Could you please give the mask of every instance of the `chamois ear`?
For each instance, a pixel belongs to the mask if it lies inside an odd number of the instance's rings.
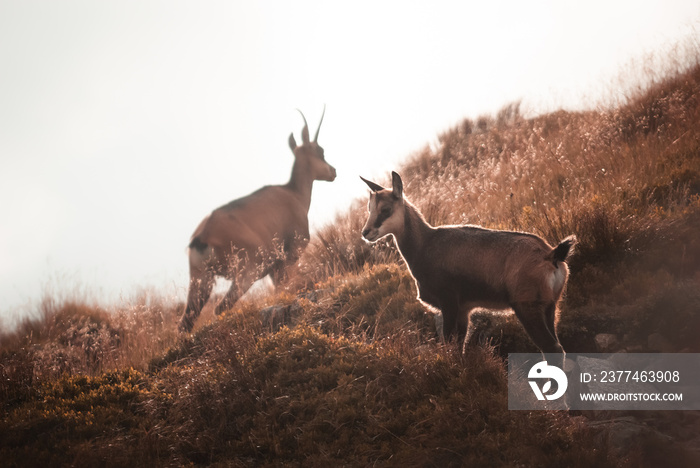
[[[385,190],[385,188],[360,176],[361,180],[367,184],[370,189],[374,192],[379,192],[377,191]]]
[[[392,172],[392,192],[394,197],[398,199],[402,199],[403,193],[403,185],[402,180],[399,174],[393,171]]]
[[[291,133],[289,137],[289,143],[290,149],[294,152],[297,146],[293,133]]]

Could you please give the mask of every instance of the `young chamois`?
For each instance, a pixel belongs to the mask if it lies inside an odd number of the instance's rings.
[[[312,187],[315,180],[332,181],[336,178],[336,169],[325,161],[324,150],[317,142],[320,128],[325,112],[325,108],[313,141],[309,137],[308,123],[303,115],[302,145],[298,146],[292,133],[289,138],[289,145],[295,158],[289,182],[284,185],[266,186],[245,197],[233,201],[215,210],[200,223],[192,236],[189,248],[190,281],[186,308],[179,325],[179,330],[189,332],[211,294],[216,276],[222,276],[232,281],[229,291],[215,309],[217,315],[232,307],[255,281],[269,274],[276,285],[280,281],[286,267],[295,263],[309,240],[308,212],[310,207]]]
[[[392,188],[388,189],[362,178],[370,188],[369,215],[361,235],[371,244],[391,233],[416,283],[419,300],[442,312],[444,337],[448,338],[456,333],[459,344],[465,344],[471,334],[469,318],[470,311],[477,307],[492,309],[512,309],[537,347],[544,353],[564,353],[556,332],[557,304],[564,290],[568,275],[568,268],[565,262],[576,240],[574,236],[569,236],[553,248],[537,235],[517,232],[492,230],[470,225],[432,227],[403,195],[403,184],[400,175],[392,171]]]

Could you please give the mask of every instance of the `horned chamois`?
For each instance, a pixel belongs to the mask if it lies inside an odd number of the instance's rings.
[[[217,314],[232,307],[255,281],[269,274],[276,285],[280,281],[287,266],[296,263],[303,248],[309,243],[308,211],[310,206],[312,188],[314,180],[333,181],[336,177],[336,169],[325,161],[324,150],[317,142],[320,128],[325,112],[325,107],[314,140],[310,141],[308,123],[303,115],[302,145],[298,146],[292,133],[289,138],[289,145],[295,158],[289,182],[284,185],[266,186],[249,195],[231,202],[215,210],[200,223],[191,238],[189,249],[190,280],[186,308],[179,325],[180,331],[190,331],[211,293],[216,276],[222,276],[232,281],[229,291],[215,309]]]
[[[369,242],[374,242],[391,233],[415,281],[420,301],[442,312],[444,338],[457,335],[458,343],[462,344],[469,340],[471,332],[469,318],[470,311],[477,307],[492,309],[512,309],[537,347],[544,353],[564,353],[557,335],[557,304],[565,288],[568,276],[568,268],[565,262],[576,239],[572,234],[553,248],[537,235],[519,232],[492,230],[472,225],[432,227],[423,217],[416,207],[404,197],[402,179],[396,172],[392,172],[392,188],[388,189],[362,178],[370,188],[369,215],[361,235]]]

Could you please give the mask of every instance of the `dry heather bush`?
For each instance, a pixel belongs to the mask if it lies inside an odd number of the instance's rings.
[[[312,324],[325,333],[337,336],[345,336],[351,339],[372,342],[388,338],[402,337],[411,340],[415,347],[435,339],[435,328],[433,314],[427,313],[424,307],[417,301],[413,280],[406,269],[396,264],[365,267],[359,274],[355,273],[335,276],[323,283],[319,284],[321,296],[317,302],[299,301],[301,310],[294,322],[300,324]]]
[[[123,307],[103,308],[85,297],[67,297],[45,296],[39,306],[38,317],[26,319],[14,332],[0,336],[0,366],[4,373],[15,373],[20,380],[29,374],[32,381],[40,382],[66,375],[80,374],[95,375],[106,370],[129,367],[145,368],[150,360],[172,346],[179,337],[173,325],[182,308],[180,304],[170,303],[152,293],[143,292],[133,303]]]
[[[178,398],[160,398],[149,409],[164,420],[151,430],[164,463],[273,466],[302,463],[306,466],[428,464],[446,466],[452,464],[498,464],[516,460],[524,466],[611,466],[606,448],[594,448],[592,435],[570,419],[552,414],[509,413],[506,408],[505,374],[500,361],[484,348],[473,349],[463,358],[457,353],[425,353],[410,344],[389,346],[385,343],[370,345],[354,340],[326,335],[305,325],[262,336],[256,340],[238,334],[228,340],[229,327],[221,326],[225,319],[210,328],[200,350],[190,358],[172,363],[156,375],[158,391]]]
[[[144,375],[130,369],[120,371],[108,372],[95,377],[81,376],[66,376],[35,386],[31,395],[20,405],[10,408],[0,424],[0,457],[7,466],[123,466],[127,464],[147,465],[152,463],[151,453],[143,449],[143,428],[148,426],[147,413],[141,409],[141,405],[164,398],[162,394],[152,390]],[[139,449],[140,457],[136,459],[133,455],[135,449]]]
[[[593,446],[592,434],[569,419],[552,414],[509,413],[506,408],[505,374],[500,361],[484,348],[473,349],[463,358],[457,352],[425,353],[410,344],[370,344],[329,336],[305,325],[271,334],[234,326],[236,318],[229,316],[201,330],[186,352],[147,375],[133,370],[104,373],[97,377],[69,376],[39,385],[22,403],[9,408],[0,425],[0,455],[7,464],[95,466],[221,464],[232,466],[278,466],[286,463],[310,466],[393,464],[397,463],[480,464],[518,460],[526,466],[607,466],[608,451]]]

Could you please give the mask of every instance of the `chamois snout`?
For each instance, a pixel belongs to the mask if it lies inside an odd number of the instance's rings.
[[[372,230],[370,228],[366,228],[362,231],[362,235],[365,240],[371,242],[375,240],[376,240],[376,236],[370,236],[370,234]]]
[[[383,237],[391,234],[396,235],[402,230],[404,220],[403,205],[403,186],[398,173],[392,172],[392,181],[393,185],[391,189],[387,189],[360,176],[361,180],[370,188],[371,192],[368,207],[368,218],[362,231],[363,238],[370,243],[374,243]]]
[[[329,174],[327,178],[324,180],[331,182],[332,182],[336,179],[337,175],[336,169],[332,166],[329,165]]]
[[[384,224],[385,219],[378,218],[376,214],[376,210],[371,209],[369,218],[366,223],[362,231],[362,236],[364,240],[370,243],[373,243],[377,241],[382,237],[390,233],[385,227]]]

